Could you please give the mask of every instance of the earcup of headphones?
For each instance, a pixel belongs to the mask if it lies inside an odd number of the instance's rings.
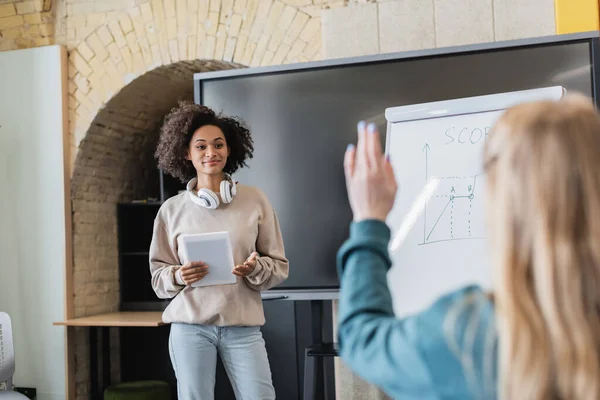
[[[204,206],[207,208],[212,209],[216,209],[219,205],[219,199],[217,195],[212,191],[208,189],[204,188],[201,188],[198,192],[197,197],[202,201]],[[222,193],[222,188],[221,191]]]
[[[228,180],[227,179],[220,182],[220,189],[221,197],[224,203],[230,203],[233,199],[234,194],[232,188],[232,186]]]

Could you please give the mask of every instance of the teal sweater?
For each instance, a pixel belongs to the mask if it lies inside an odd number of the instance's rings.
[[[469,286],[445,295],[421,312],[406,318],[399,319],[394,316],[392,299],[387,284],[387,273],[392,264],[387,251],[390,238],[390,231],[385,223],[373,219],[351,224],[350,237],[339,250],[337,260],[341,286],[338,319],[338,338],[341,356],[345,364],[365,380],[376,385],[394,399],[409,400],[496,399],[497,370],[496,366],[497,346],[493,304],[478,286]]]

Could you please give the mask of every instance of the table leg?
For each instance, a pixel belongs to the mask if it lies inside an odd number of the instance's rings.
[[[102,342],[101,346],[102,362],[102,381],[103,389],[105,389],[109,386],[111,382],[110,359],[111,352],[110,345],[110,334],[109,327],[102,327]]]
[[[318,344],[319,343],[323,343],[323,300],[311,300],[312,337],[312,343]],[[324,362],[323,357],[316,357],[314,366],[315,388],[315,399],[323,399],[325,391],[324,384]]]
[[[89,327],[89,362],[90,384],[89,396],[90,400],[95,400],[99,399],[98,394],[98,353],[97,344],[98,346],[97,337],[97,327]]]

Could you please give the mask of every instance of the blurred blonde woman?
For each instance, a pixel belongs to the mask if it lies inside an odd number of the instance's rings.
[[[338,252],[338,266],[341,282],[339,313],[339,338],[342,359],[359,375],[377,385],[393,398],[406,399],[597,400],[600,395],[600,120],[591,102],[581,96],[568,96],[562,101],[525,104],[510,108],[497,122],[486,144],[484,162],[487,184],[487,220],[494,277],[494,294],[486,294],[478,286],[468,286],[443,296],[421,313],[402,319],[395,318],[386,279],[391,262],[386,249],[391,236],[385,221],[395,199],[396,184],[391,165],[382,155],[378,133],[373,125],[359,124],[357,146],[350,145],[346,154],[345,167],[349,198],[354,215],[349,238]]]

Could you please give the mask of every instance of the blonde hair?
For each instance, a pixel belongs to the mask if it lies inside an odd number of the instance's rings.
[[[484,162],[487,178],[487,217],[494,273],[494,294],[499,345],[499,399],[534,399],[597,400],[600,396],[600,120],[589,100],[579,96],[568,96],[559,102],[542,102],[520,105],[506,111],[498,121],[489,136],[484,155]]]

